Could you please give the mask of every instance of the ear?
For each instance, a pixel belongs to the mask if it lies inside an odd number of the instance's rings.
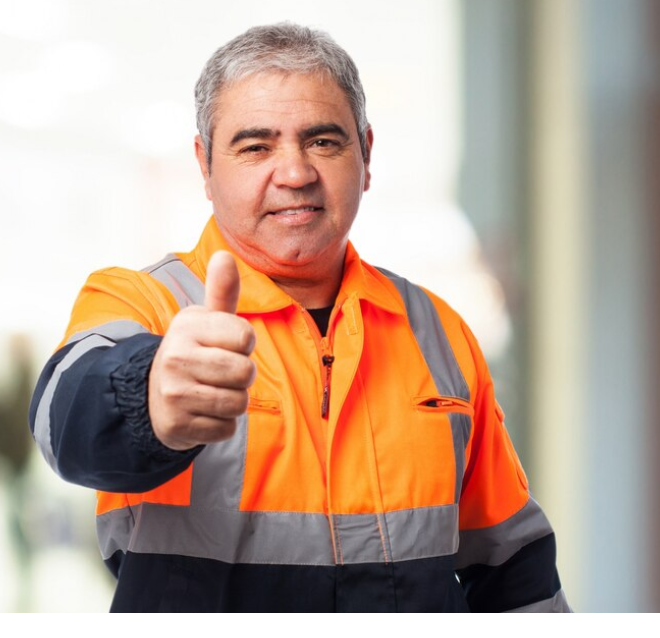
[[[366,192],[370,186],[371,175],[370,170],[370,165],[373,142],[373,131],[370,125],[367,131],[366,135],[367,151],[366,156],[364,159],[365,173],[364,186],[363,190]]]
[[[200,135],[199,134],[195,136],[194,144],[195,148],[195,154],[202,173],[205,185],[206,198],[212,201],[212,198],[210,184],[210,169],[208,165],[205,148]]]

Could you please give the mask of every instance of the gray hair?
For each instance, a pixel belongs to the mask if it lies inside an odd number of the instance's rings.
[[[335,80],[346,96],[354,116],[363,158],[368,158],[367,137],[368,125],[364,92],[356,65],[347,53],[325,32],[286,22],[280,24],[253,27],[218,49],[207,62],[195,87],[195,97],[197,116],[197,125],[204,147],[209,168],[211,164],[211,151],[217,98],[223,88],[254,73],[266,71],[307,74],[317,72],[326,73]]]

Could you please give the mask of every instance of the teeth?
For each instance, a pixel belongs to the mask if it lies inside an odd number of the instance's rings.
[[[286,215],[294,215],[303,212],[314,211],[318,209],[315,207],[309,206],[307,207],[298,208],[292,209],[287,209],[279,211],[275,214]]]

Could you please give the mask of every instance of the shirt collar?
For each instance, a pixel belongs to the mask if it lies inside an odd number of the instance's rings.
[[[237,311],[242,314],[250,314],[276,311],[297,303],[289,295],[282,290],[267,276],[248,265],[233,252],[220,232],[214,217],[210,218],[199,241],[192,254],[202,281],[206,281],[206,267],[213,253],[220,249],[231,252],[235,257],[241,282],[241,288]],[[402,300],[388,280],[371,266],[362,261],[352,244],[348,241],[344,267],[344,273],[337,301],[342,304],[346,298],[355,297],[365,300],[394,314],[405,314],[405,307]]]

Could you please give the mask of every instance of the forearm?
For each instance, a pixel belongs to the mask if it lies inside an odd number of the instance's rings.
[[[520,511],[501,523],[489,527],[461,531],[459,552],[457,558],[458,574],[465,591],[470,610],[477,612],[523,611],[528,612],[559,612],[570,611],[562,590],[556,568],[556,551],[555,536],[549,523],[537,503],[531,498]]]
[[[40,449],[51,465],[65,480],[104,491],[125,492],[142,492],[152,489],[180,473],[187,467],[201,448],[180,452],[173,451],[161,444],[152,432],[147,406],[147,392],[149,368],[162,337],[141,333],[116,342],[106,335],[91,334],[59,350],[47,364],[37,385],[30,410],[30,425]]]

